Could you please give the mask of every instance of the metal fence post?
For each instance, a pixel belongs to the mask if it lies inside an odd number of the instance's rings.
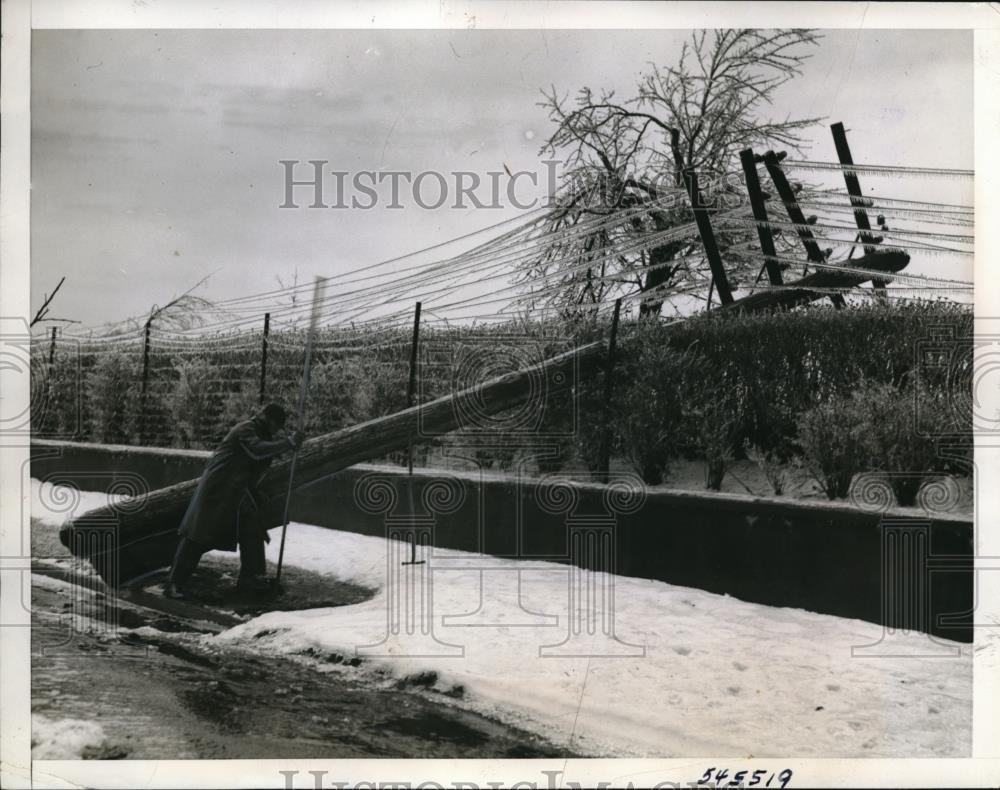
[[[409,378],[407,392],[407,408],[411,408],[414,404],[417,375],[419,332],[422,302],[417,301],[415,309],[409,370]],[[408,441],[408,471],[412,476],[413,468],[413,437],[411,432]]]
[[[148,440],[148,427],[147,400],[151,339],[152,315],[145,324],[142,368],[139,422],[139,440],[141,445],[145,445]]]
[[[269,334],[270,314],[268,311],[264,318],[264,325],[262,341],[262,348],[259,391],[259,402],[262,406],[265,397],[266,377],[267,367]]]
[[[603,482],[607,483],[610,476],[611,413],[611,403],[613,388],[613,369],[616,355],[617,337],[620,316],[621,300],[619,297],[615,303],[610,332],[605,369],[604,384],[603,419],[599,464],[599,473]]]

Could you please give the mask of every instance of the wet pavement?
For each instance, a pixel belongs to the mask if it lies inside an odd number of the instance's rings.
[[[466,758],[533,758],[566,755],[537,736],[455,706],[463,689],[435,690],[433,677],[412,679],[404,684],[361,666],[361,659],[334,654],[321,655],[309,650],[298,656],[273,656],[215,641],[210,632],[185,617],[159,612],[127,599],[119,601],[55,579],[35,575],[32,591],[32,710],[50,720],[77,719],[96,722],[104,729],[104,743],[84,749],[82,757],[103,759],[316,758],[379,757]],[[369,591],[318,577],[314,579],[288,577],[288,588],[296,587],[295,602],[303,604],[322,587],[322,607],[362,600]],[[281,605],[229,599],[224,592],[214,603],[241,617]],[[232,569],[216,566],[204,579],[225,577]]]

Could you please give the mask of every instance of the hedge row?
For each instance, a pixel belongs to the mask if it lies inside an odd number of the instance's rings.
[[[938,436],[968,442],[972,317],[968,308],[943,302],[865,306],[837,311],[825,306],[751,317],[714,312],[674,325],[654,321],[622,322],[609,410],[605,410],[603,373],[580,383],[571,396],[539,400],[537,416],[494,424],[500,431],[434,438],[421,447],[425,459],[437,445],[463,445],[481,464],[505,469],[519,463],[544,471],[574,467],[597,468],[605,440],[612,454],[654,484],[667,477],[675,458],[704,459],[707,486],[717,488],[729,460],[746,454],[771,468],[794,460],[809,465],[831,497],[844,495],[836,476],[872,469],[936,473],[955,463],[937,456]],[[154,345],[144,397],[141,384],[142,345],[62,347],[50,366],[45,344],[38,347],[34,432],[92,441],[211,448],[234,422],[250,414],[258,405],[261,361],[260,338],[220,337],[197,347]],[[388,329],[368,334],[328,330],[317,338],[306,428],[310,435],[330,431],[402,409],[406,404],[410,349],[408,329]],[[606,334],[606,327],[585,323],[521,322],[496,326],[423,329],[417,399],[424,401]],[[270,338],[265,398],[295,403],[301,375],[303,334],[281,331]]]

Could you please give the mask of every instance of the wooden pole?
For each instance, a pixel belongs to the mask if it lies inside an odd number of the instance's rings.
[[[56,347],[57,327],[53,326],[51,329],[48,362],[50,368],[54,363],[55,351]]]
[[[772,233],[770,227],[764,223],[768,223],[768,216],[765,203],[758,176],[755,157],[751,148],[741,150],[740,157],[745,177],[747,190],[753,214],[757,223],[757,230],[762,252],[764,259],[764,267],[772,285],[782,285],[783,281],[780,266],[774,259],[776,252]]]
[[[259,403],[263,405],[265,397],[266,378],[268,355],[270,315],[269,311],[264,318],[264,325],[262,341],[262,348],[260,378],[259,391]]]
[[[808,227],[808,224],[799,206],[793,189],[789,183],[780,165],[783,155],[776,154],[772,151],[768,151],[763,157],[763,161],[783,203],[790,220],[796,225],[796,229],[806,251],[808,260],[817,263],[824,263],[827,257],[820,249]],[[839,309],[845,305],[845,300],[841,294],[835,294],[830,297],[835,307]]]
[[[856,173],[844,170],[845,183],[854,212],[855,221],[860,233],[860,239],[864,245],[865,254],[874,253],[877,249],[877,239],[871,232],[871,227],[869,218],[866,208],[869,202],[865,199]],[[842,165],[850,166],[854,164],[852,154],[846,136],[846,132],[842,122],[838,122],[831,125],[831,130],[839,160]],[[881,296],[885,297],[885,283],[879,280],[873,280],[873,287],[881,292]]]
[[[414,404],[417,375],[419,332],[422,302],[417,301],[415,307],[414,320],[411,344],[411,349],[407,395],[407,408],[411,408]],[[408,472],[412,477],[413,469],[413,441],[411,433],[408,443]]]
[[[304,430],[306,401],[310,377],[312,352],[314,339],[318,325],[319,313],[326,285],[326,279],[318,276],[315,281],[310,322],[307,336],[304,360],[303,376],[297,412],[297,430]],[[295,449],[290,459],[287,490],[285,499],[280,546],[275,581],[275,592],[279,592],[284,552],[296,464],[300,450]]]
[[[548,393],[564,391],[580,378],[593,374],[606,354],[606,343],[595,341],[522,370],[515,371],[475,386],[402,411],[307,440],[297,455],[295,486],[312,484],[355,464],[405,449],[409,439],[420,427],[440,435],[461,428],[464,411],[454,406],[473,397],[483,414],[496,414],[521,405],[534,396],[536,381],[548,382]],[[177,527],[197,487],[198,481],[193,479],[150,492],[144,498],[144,506],[127,512],[105,505],[63,525],[59,538],[67,548],[72,548],[93,561],[99,574],[116,569],[121,582],[169,564],[178,543]],[[262,496],[277,506],[279,497],[287,496],[290,460],[281,460],[272,465],[259,485]],[[91,524],[106,523],[108,519],[117,519],[117,542],[113,551],[94,546],[81,539]]]
[[[617,337],[620,315],[621,301],[619,297],[615,302],[609,337],[604,379],[603,421],[599,465],[599,473],[602,480],[607,483],[610,476],[611,413],[611,404],[613,388],[613,371],[616,355]]]
[[[693,211],[715,284],[715,288],[723,305],[733,303],[733,297],[728,282],[714,235],[707,207],[704,203],[698,184],[697,175],[692,168],[685,168],[684,173],[684,179]]]

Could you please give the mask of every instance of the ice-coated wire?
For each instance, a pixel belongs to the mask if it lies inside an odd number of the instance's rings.
[[[974,179],[974,170],[885,165],[863,164],[854,163],[849,165],[836,162],[785,159],[779,164],[783,170],[798,171],[806,170],[811,171],[832,171],[871,177],[937,177],[955,179]]]

